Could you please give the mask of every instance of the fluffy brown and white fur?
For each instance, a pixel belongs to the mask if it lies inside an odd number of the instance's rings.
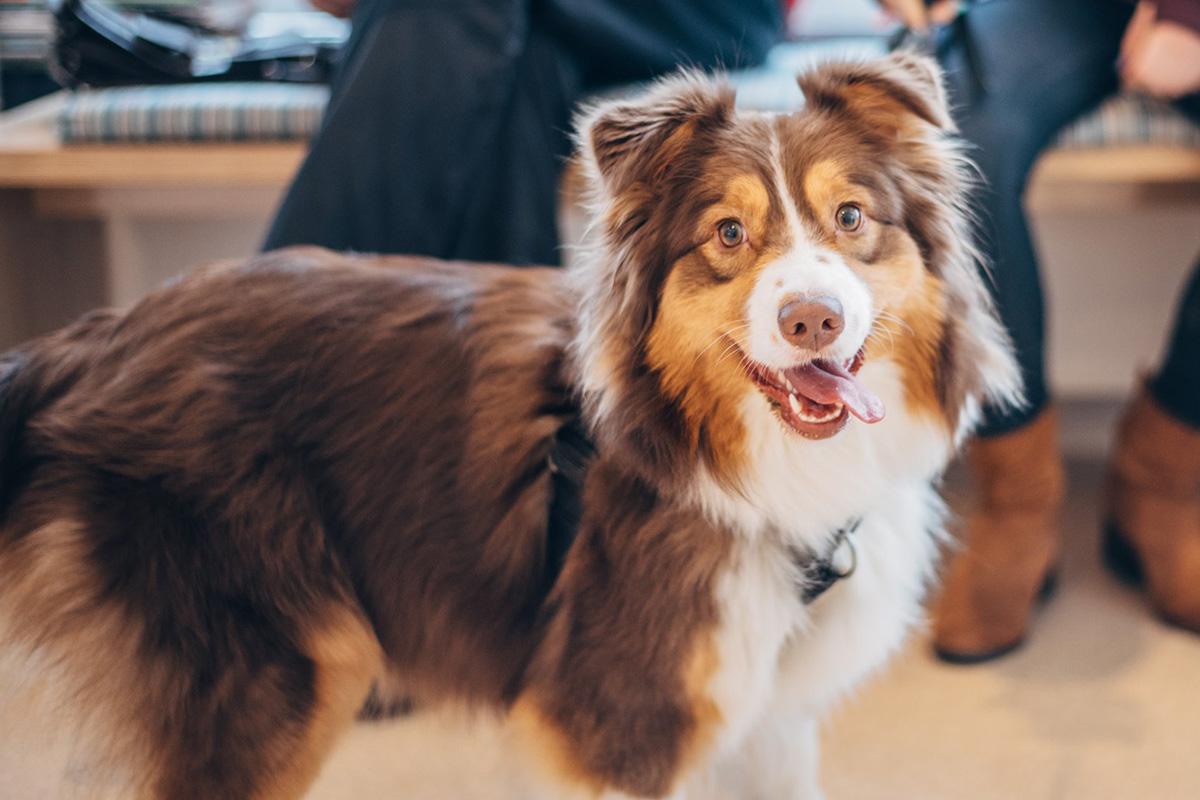
[[[740,114],[722,82],[691,74],[665,80],[638,98],[599,106],[581,120],[578,149],[591,199],[591,241],[568,272],[288,250],[203,270],[120,312],[99,312],[0,361],[0,713],[29,727],[3,734],[9,744],[66,736],[75,790],[161,798],[275,798],[301,795],[374,686],[390,685],[419,708],[470,707],[496,718],[543,770],[547,796],[817,797],[814,725],[832,701],[885,661],[917,618],[941,528],[942,506],[932,484],[984,401],[1012,401],[1019,391],[1010,352],[975,266],[963,209],[968,182],[933,65],[909,55],[872,62],[828,65],[801,77],[807,109],[787,116]],[[553,584],[544,569],[553,434],[580,407],[598,450],[584,480],[579,534]],[[800,563],[830,550],[833,532],[857,517],[857,572],[805,606]],[[791,302],[815,300],[836,312],[819,338],[780,312]]]

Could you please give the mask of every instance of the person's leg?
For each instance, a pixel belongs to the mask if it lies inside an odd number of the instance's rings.
[[[1149,383],[1150,390],[1162,408],[1185,424],[1200,430],[1200,261],[1198,261],[1180,298],[1173,331],[1162,366]]]
[[[570,147],[565,130],[576,91],[569,61],[560,58],[552,43],[532,34],[527,0],[417,2],[413,0],[360,0],[344,63],[334,85],[326,117],[268,235],[264,249],[308,242],[338,249],[426,254],[440,257],[553,263],[557,241],[553,230],[556,163]]]
[[[978,165],[984,182],[975,196],[980,226],[980,246],[992,273],[995,301],[1016,347],[1025,382],[1027,407],[1007,412],[989,410],[980,434],[987,437],[1015,429],[1035,418],[1049,400],[1044,367],[1045,316],[1037,256],[1021,202],[1032,165],[1061,128],[1114,92],[1118,86],[1115,62],[1129,7],[1113,0],[1055,0],[994,0],[973,6],[965,17],[966,41],[957,41],[942,57],[961,135],[971,144],[970,155]]]
[[[1106,495],[1106,524],[1104,552],[1107,563],[1120,576],[1144,584],[1152,605],[1164,619],[1200,634],[1200,264],[1196,266],[1181,297],[1173,332],[1162,366],[1134,398],[1123,414],[1110,463]]]
[[[653,4],[630,0],[440,0],[361,0],[324,123],[267,236],[265,250],[303,242],[341,249],[427,254],[439,257],[523,263],[557,263],[556,201],[558,177],[570,149],[569,128],[574,105],[583,90],[652,77],[683,59],[704,67],[721,61],[759,63],[782,24],[776,0],[740,4],[716,0],[668,0]]]
[[[777,0],[565,0],[543,0],[546,25],[560,40],[572,43],[572,52],[579,62],[585,82],[592,89],[644,80],[668,72],[681,64],[702,68],[737,69],[759,65],[783,33],[783,4]]]
[[[1135,395],[1123,413],[1109,465],[1105,497],[1104,557],[1118,576],[1144,584],[1151,604],[1164,619],[1200,634],[1200,261],[1196,263],[1179,299],[1173,327],[1160,368]],[[1200,125],[1200,92],[1176,100],[1175,107]]]
[[[1159,373],[1150,381],[1150,390],[1164,409],[1189,426],[1200,429],[1200,260],[1198,260],[1179,300],[1172,334]],[[1200,91],[1176,100],[1174,106],[1200,125]]]
[[[969,444],[967,460],[980,491],[978,506],[967,521],[964,549],[951,561],[942,594],[933,609],[935,651],[948,661],[969,662],[984,660],[1011,650],[1023,639],[1029,615],[1057,562],[1059,546],[1058,516],[1063,494],[1063,472],[1044,369],[1045,317],[1037,259],[1021,199],[1035,159],[1063,126],[1113,92],[1118,84],[1114,61],[1131,7],[1113,0],[994,0],[970,7],[958,37],[942,56],[958,124],[983,177],[975,198],[980,227],[980,247],[991,270],[995,302],[1013,340],[1025,382],[1028,406],[1015,410],[988,409],[978,437]]]

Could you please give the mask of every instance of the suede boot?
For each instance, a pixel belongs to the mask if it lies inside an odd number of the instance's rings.
[[[1121,576],[1144,584],[1153,607],[1166,621],[1200,633],[1200,431],[1175,419],[1159,406],[1145,387],[1127,409],[1121,423],[1107,481],[1105,548],[1106,562]]]
[[[977,503],[967,522],[961,548],[952,554],[941,594],[933,609],[934,650],[940,658],[955,663],[976,663],[994,658],[1015,649],[1023,640],[1033,608],[1051,590],[1060,552],[1060,518],[1064,495],[1064,469],[1057,439],[1058,425],[1055,411],[1049,408],[1024,427],[996,437],[978,438],[967,447],[967,463],[975,481]]]

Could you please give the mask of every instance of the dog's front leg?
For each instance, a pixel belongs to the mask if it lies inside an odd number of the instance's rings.
[[[663,505],[644,488],[596,466],[592,469],[585,499],[586,514],[550,598],[540,640],[513,705],[510,717],[528,752],[557,779],[561,796],[677,798],[688,774],[707,758],[728,720],[712,689],[713,677],[722,670],[720,579],[727,568],[732,546],[727,537],[697,514]]]
[[[690,789],[689,800],[820,800],[824,796],[819,785],[819,778],[817,722],[810,716],[771,709],[748,734],[739,748],[726,755],[703,780],[697,781]]]
[[[658,726],[655,716],[664,709],[641,709],[641,725],[623,723],[584,698],[571,713],[565,713],[555,700],[537,693],[527,692],[521,696],[511,711],[510,718],[519,746],[532,764],[532,772],[539,780],[543,791],[537,796],[559,800],[684,800],[683,778],[688,769],[678,744],[687,738]]]

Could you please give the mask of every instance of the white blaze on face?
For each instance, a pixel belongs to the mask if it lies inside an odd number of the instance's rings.
[[[782,162],[782,150],[777,132],[772,132],[772,169],[775,192],[782,205],[792,244],[788,251],[764,267],[748,300],[746,315],[748,323],[748,356],[770,367],[785,369],[818,357],[840,362],[848,361],[862,348],[871,329],[873,316],[871,295],[867,286],[849,267],[841,255],[814,242],[801,219],[785,180]],[[844,317],[844,328],[839,338],[820,353],[800,349],[784,340],[778,321],[780,309],[793,299],[828,297],[840,303]]]
[[[748,355],[754,360],[771,367],[786,369],[816,358],[839,362],[849,362],[864,344],[870,331],[873,316],[871,298],[868,288],[837,253],[818,247],[798,230],[793,248],[764,267],[749,298],[746,312],[748,324]],[[796,347],[784,339],[778,321],[780,309],[794,299],[829,297],[840,303],[844,317],[844,328],[838,339],[818,353]]]

